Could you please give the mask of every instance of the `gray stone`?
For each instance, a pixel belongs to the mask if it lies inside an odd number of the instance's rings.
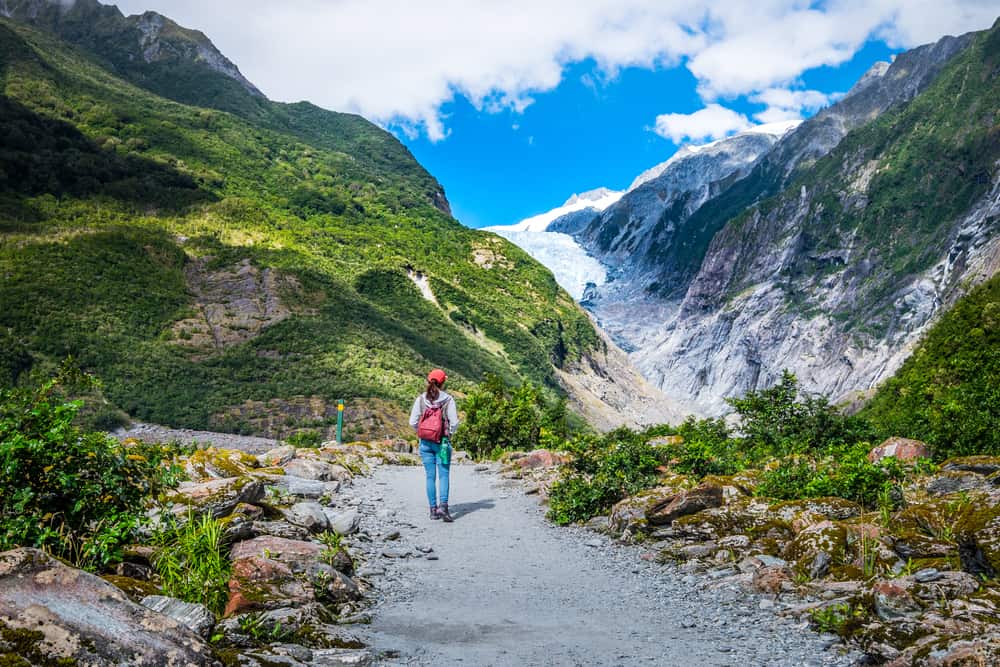
[[[816,553],[810,566],[809,575],[811,579],[821,579],[829,572],[832,561],[830,554],[824,551],[820,551]]]
[[[788,566],[788,562],[783,559],[765,554],[759,554],[752,557],[761,563],[760,564],[764,567],[769,567],[784,568]]]
[[[291,523],[302,527],[313,533],[319,533],[328,530],[331,525],[324,508],[319,503],[313,502],[299,502],[288,509],[283,511],[284,518]]]
[[[268,535],[293,540],[305,540],[309,539],[310,534],[308,530],[300,526],[293,525],[285,521],[253,521],[253,529],[256,536],[263,535]]]
[[[282,466],[288,475],[310,480],[323,481],[334,481],[341,482],[350,480],[352,474],[341,466],[317,459],[297,457],[287,462]]]
[[[914,579],[919,582],[924,583],[936,581],[942,579],[943,577],[942,573],[935,568],[926,568],[918,571],[913,575]]]
[[[205,605],[185,602],[171,597],[155,595],[145,597],[141,601],[142,605],[167,616],[181,623],[204,638],[208,637],[215,623],[214,615]]]
[[[42,639],[29,647],[33,654],[21,656],[27,664],[47,664],[59,661],[84,665],[125,665],[140,664],[173,667],[213,664],[211,649],[197,634],[176,620],[130,601],[122,591],[96,576],[65,565],[36,549],[17,549],[0,554],[0,617],[10,629],[27,629],[41,633]]]
[[[360,515],[358,511],[353,509],[342,511],[334,511],[326,508],[325,512],[329,522],[329,529],[341,535],[350,535],[357,532],[360,521]]]
[[[268,486],[274,488],[283,495],[297,496],[309,499],[320,499],[326,496],[334,496],[339,489],[339,483],[310,480],[290,475],[257,475]]]
[[[389,558],[403,559],[413,555],[410,549],[403,547],[397,547],[395,548],[387,548],[382,550],[381,553],[384,557]]]

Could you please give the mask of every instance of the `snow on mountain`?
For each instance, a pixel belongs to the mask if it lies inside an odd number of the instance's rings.
[[[572,213],[591,210],[595,215],[618,201],[624,193],[606,188],[597,189],[572,195],[563,205],[541,214],[530,217],[511,225],[488,227],[484,229],[501,235],[520,247],[553,272],[557,282],[576,300],[581,300],[588,284],[601,285],[605,283],[607,274],[605,266],[585,252],[572,236],[564,233],[546,231],[551,223]]]
[[[581,300],[588,283],[598,286],[605,283],[607,274],[605,267],[597,260],[587,254],[572,236],[563,233],[514,230],[512,226],[489,228],[523,249],[552,272],[558,284],[562,287],[577,301]]]
[[[590,208],[599,213],[619,200],[624,193],[619,191],[613,191],[607,188],[599,188],[594,190],[571,196],[563,205],[546,212],[525,219],[513,225],[492,227],[486,230],[499,233],[499,230],[510,231],[544,232],[550,223],[566,214]]]
[[[722,144],[733,137],[729,137],[704,144],[696,145],[687,144],[683,145],[667,160],[643,172],[633,180],[626,192],[631,192],[643,184],[657,178],[669,167],[673,164]],[[802,120],[790,120],[758,125],[732,136],[738,136],[750,134],[764,134],[779,137],[783,136],[801,124]]]

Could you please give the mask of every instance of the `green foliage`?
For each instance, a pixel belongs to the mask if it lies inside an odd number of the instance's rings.
[[[877,508],[884,500],[892,485],[905,477],[905,470],[894,458],[890,457],[874,464],[866,459],[871,446],[867,443],[860,443],[855,446],[821,458],[813,458],[802,456],[784,459],[774,468],[765,472],[762,482],[756,490],[757,495],[778,499],[793,499],[815,497],[836,496],[855,501],[870,508]]]
[[[810,610],[810,618],[815,628],[819,631],[843,636],[850,621],[857,616],[863,616],[860,609],[856,615],[853,605],[846,603],[838,603]]]
[[[264,645],[286,641],[296,634],[289,628],[283,627],[281,621],[276,621],[269,623],[262,612],[251,612],[239,616],[237,621],[240,633],[251,639],[257,645]]]
[[[751,456],[758,460],[764,457],[823,450],[856,442],[871,437],[872,429],[864,420],[843,414],[823,397],[800,396],[797,378],[785,369],[778,384],[758,392],[749,392],[742,398],[731,398],[726,401],[734,407],[739,417],[745,445]]]
[[[863,412],[884,434],[915,438],[931,444],[936,459],[977,454],[1000,455],[1000,350],[1000,275],[978,287],[957,302],[930,331],[895,376],[885,382]]]
[[[16,384],[21,375],[31,369],[33,361],[25,345],[8,331],[0,329],[0,389],[12,387]]]
[[[743,467],[745,456],[739,441],[731,437],[729,430],[723,419],[707,419],[699,420],[689,417],[675,432],[684,440],[678,445],[672,446],[668,449],[672,457],[672,467],[680,472],[698,477],[709,475],[726,475],[734,473]]]
[[[227,556],[222,553],[223,526],[221,522],[208,515],[197,517],[189,515],[183,525],[158,532],[154,538],[158,548],[153,563],[160,578],[164,594],[186,601],[204,604],[217,615],[221,614],[228,600],[228,583],[231,573],[231,565]]]
[[[454,446],[468,451],[475,457],[485,457],[498,450],[531,450],[542,446],[560,448],[571,431],[564,400],[547,403],[542,391],[529,382],[516,386],[508,385],[497,375],[487,375],[483,382],[468,393],[462,405],[465,413],[465,418],[454,438]]]
[[[314,448],[319,446],[323,439],[322,435],[319,431],[313,430],[305,430],[296,432],[291,436],[285,439],[286,444],[302,448]]]
[[[566,524],[587,519],[608,509],[616,502],[653,484],[657,475],[657,469],[663,462],[663,452],[649,445],[646,436],[621,427],[600,438],[582,436],[572,442],[574,458],[563,478],[552,486],[549,499],[550,508],[548,517],[559,524]]]
[[[131,539],[143,516],[144,503],[172,481],[170,469],[159,465],[169,455],[156,448],[125,448],[103,433],[82,431],[72,424],[80,404],[63,402],[54,396],[60,380],[69,383],[72,378],[65,370],[62,375],[36,389],[17,389],[0,392],[0,551],[20,546],[43,548],[82,567],[98,570],[121,559],[121,546]]]
[[[110,403],[138,419],[194,428],[250,430],[249,424],[225,417],[243,401],[315,395],[326,399],[379,397],[402,403],[414,395],[428,367],[445,367],[458,391],[489,373],[558,391],[552,362],[570,363],[600,345],[590,321],[541,265],[515,246],[490,234],[465,228],[443,212],[440,186],[393,136],[357,116],[327,112],[307,104],[285,105],[270,103],[199,63],[130,61],[124,55],[135,32],[113,15],[82,10],[79,2],[69,15],[47,12],[36,21],[83,48],[73,48],[49,34],[0,18],[0,276],[0,329],[37,363],[46,364],[70,354],[102,379]],[[248,341],[223,348],[193,345],[191,332],[173,328],[178,321],[201,316],[191,282],[195,267],[207,272],[229,269],[243,261],[295,281],[278,295],[292,315]],[[0,357],[0,380],[22,370],[27,357]],[[426,275],[438,303],[427,302],[407,275]],[[183,49],[203,38],[173,26],[169,37]],[[477,252],[493,258],[489,267],[476,261]]]

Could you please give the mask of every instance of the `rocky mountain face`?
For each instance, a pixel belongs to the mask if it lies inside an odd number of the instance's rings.
[[[809,121],[776,145],[743,180],[690,217],[695,222],[753,196],[756,202],[736,213],[711,238],[697,271],[664,322],[645,327],[633,358],[646,377],[659,387],[669,387],[701,413],[724,412],[724,397],[772,384],[785,367],[795,371],[807,389],[841,399],[869,389],[896,370],[929,324],[970,286],[984,280],[1000,269],[1000,173],[997,110],[1000,31],[996,27],[990,32],[950,39],[900,55],[891,67],[874,69],[843,101]],[[770,191],[787,183],[777,195],[765,199]]]

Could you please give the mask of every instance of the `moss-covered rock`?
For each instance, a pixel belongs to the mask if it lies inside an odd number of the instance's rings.
[[[609,531],[614,534],[622,534],[626,532],[633,534],[647,531],[649,527],[646,517],[650,509],[677,495],[680,491],[693,485],[688,478],[677,475],[673,475],[659,486],[641,492],[619,502],[612,507],[609,517],[608,526]]]
[[[794,562],[796,571],[806,572],[810,569],[817,555],[822,552],[830,556],[832,563],[844,563],[847,559],[847,528],[841,523],[827,520],[812,525],[800,531],[784,550],[784,557],[788,560]]]
[[[945,471],[966,472],[971,472],[987,476],[1000,471],[1000,457],[980,455],[978,456],[955,457],[947,460],[941,465],[941,469]]]
[[[257,503],[264,497],[264,485],[259,481],[250,477],[217,479],[201,482],[183,482],[168,500],[175,505],[171,512],[178,516],[183,516],[189,513],[196,515],[209,514],[215,518],[219,518],[229,515],[240,503],[253,504]]]
[[[208,448],[196,451],[189,456],[184,466],[185,472],[192,481],[203,481],[213,479],[233,478],[246,476],[259,467],[257,457],[238,450]]]
[[[817,515],[827,520],[844,520],[859,516],[863,511],[860,505],[852,501],[837,497],[821,497],[815,498],[784,501],[772,505],[771,509],[776,516],[790,522],[798,515]],[[803,529],[811,524],[802,525]]]

